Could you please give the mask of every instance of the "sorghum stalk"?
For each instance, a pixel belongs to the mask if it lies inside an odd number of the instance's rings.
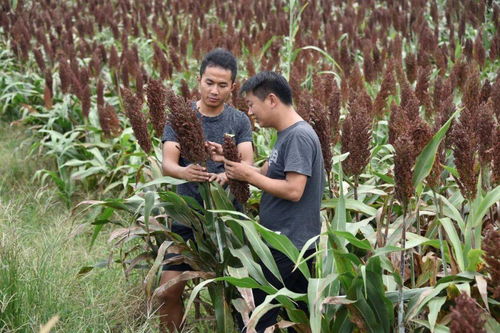
[[[409,202],[414,191],[412,180],[412,170],[416,157],[413,151],[413,142],[411,138],[408,134],[404,134],[395,141],[394,147],[396,152],[394,158],[394,169],[396,186],[395,188],[396,196],[400,201],[403,208],[403,217],[401,243],[402,250],[401,253],[400,267],[401,283],[399,293],[398,329],[400,333],[404,333],[404,322],[403,324],[404,311],[403,292],[405,277],[405,257],[406,235],[406,218]]]
[[[401,240],[401,248],[402,248],[400,260],[400,267],[401,283],[399,291],[398,300],[398,329],[399,333],[405,333],[404,320],[403,321],[404,315],[404,307],[403,292],[405,276],[405,257],[406,235],[406,221],[407,205],[403,205],[403,210],[402,235]]]
[[[442,263],[444,275],[447,276],[447,263],[445,255],[443,239],[442,232],[442,227],[441,223],[439,223],[438,230],[439,239],[441,255],[442,257]],[[433,188],[432,191],[434,198],[435,204],[437,205],[438,211],[438,218],[440,219],[443,215],[441,202],[437,197],[436,191]]]

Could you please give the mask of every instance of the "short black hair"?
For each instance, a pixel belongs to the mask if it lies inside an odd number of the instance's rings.
[[[221,48],[216,48],[205,55],[200,67],[200,77],[203,75],[207,67],[220,67],[227,70],[231,70],[231,79],[233,83],[236,79],[237,71],[237,63],[236,59],[233,54],[229,51],[225,49]]]
[[[286,79],[281,75],[272,71],[263,71],[253,76],[244,83],[240,90],[240,94],[244,94],[250,92],[261,100],[263,100],[271,93],[275,94],[283,103],[290,106],[293,102],[291,88]]]

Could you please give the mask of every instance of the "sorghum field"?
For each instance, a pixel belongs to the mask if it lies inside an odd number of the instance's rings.
[[[288,312],[289,320],[279,320],[276,330],[292,326],[299,332],[500,332],[500,3],[496,0],[270,0],[250,1],[192,0],[28,1],[0,0],[0,332],[158,332],[159,273],[164,253],[172,246],[183,253],[181,258],[199,271],[182,274],[179,279],[187,280],[185,332],[237,332],[233,314],[240,312],[250,333],[260,316],[278,303]],[[294,108],[314,127],[321,141],[328,181],[322,207],[323,231],[319,238],[314,269],[310,271],[302,256],[309,243],[297,250],[287,238],[258,225],[260,191],[243,183],[233,183],[226,190],[215,184],[201,184],[204,208],[174,193],[180,181],[161,174],[161,133],[167,120],[177,127],[183,155],[201,163],[207,159],[200,127],[188,101],[197,99],[197,76],[202,55],[216,47],[228,48],[239,60],[238,84],[261,70],[277,70],[289,79],[294,92]],[[262,264],[279,277],[269,246],[289,256],[310,280],[307,295],[272,287],[262,274]],[[276,132],[254,125],[255,164],[263,164],[276,139]],[[194,228],[197,241],[186,243],[169,229],[173,218]],[[270,296],[256,308],[249,288],[262,288]],[[226,158],[238,159],[230,137],[224,144]],[[245,214],[235,212],[230,200],[234,196],[245,203]],[[245,103],[236,93],[228,102],[245,112]],[[309,315],[296,308],[298,300],[308,303]]]

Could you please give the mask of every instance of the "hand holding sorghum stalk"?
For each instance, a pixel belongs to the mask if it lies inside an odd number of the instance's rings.
[[[180,147],[180,152],[182,156],[192,163],[201,164],[205,163],[209,159],[209,155],[205,148],[205,142],[202,125],[200,120],[193,109],[191,103],[183,98],[167,92],[170,97],[167,103],[170,108],[170,112],[167,117],[169,123],[176,134]]]
[[[229,185],[231,193],[233,194],[239,203],[243,204],[247,202],[250,194],[249,186],[247,182],[239,181],[240,180],[229,179]],[[223,149],[224,157],[228,160],[237,162],[241,162],[241,157],[238,152],[237,147],[232,136],[228,134],[225,134],[224,137]]]
[[[142,149],[148,154],[152,149],[152,145],[150,137],[148,132],[147,127],[146,119],[144,115],[141,111],[142,103],[139,98],[132,93],[129,89],[123,88],[121,92],[124,99],[126,110],[126,114],[130,121],[135,135]]]

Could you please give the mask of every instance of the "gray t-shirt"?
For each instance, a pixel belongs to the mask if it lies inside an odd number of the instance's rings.
[[[320,208],[325,182],[324,165],[319,138],[310,125],[304,121],[300,121],[278,133],[277,141],[268,160],[269,164],[267,176],[274,179],[286,179],[286,172],[296,172],[307,176],[307,182],[302,196],[298,203],[276,197],[265,192],[263,193],[260,205],[260,223],[270,229],[285,235],[300,249],[309,239],[320,234],[321,225],[320,218]]]
[[[243,142],[252,142],[252,131],[249,118],[242,112],[226,104],[222,112],[218,115],[214,117],[207,117],[198,112],[197,115],[201,120],[205,138],[206,140],[218,143],[223,144],[224,134],[233,134],[237,145]],[[202,198],[198,191],[198,182],[189,182],[177,186],[177,194],[190,196],[194,198],[202,205]],[[176,134],[168,122],[165,127],[162,142],[171,141],[178,142]],[[219,173],[224,172],[224,164],[210,160],[207,163],[208,172],[215,173]],[[179,165],[184,167],[192,163],[180,155]],[[196,104],[193,102],[193,108],[196,109]]]

